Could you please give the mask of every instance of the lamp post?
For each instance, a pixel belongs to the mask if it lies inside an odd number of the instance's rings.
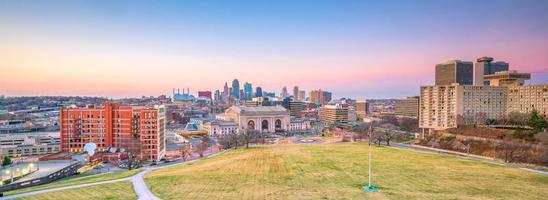
[[[368,178],[368,185],[364,186],[363,187],[364,191],[371,192],[377,192],[377,189],[374,185],[373,187],[371,179],[372,173],[372,165],[371,161],[372,155],[371,145],[372,135],[372,129],[370,125],[369,132],[368,157],[368,166],[369,164],[368,171],[369,169]]]

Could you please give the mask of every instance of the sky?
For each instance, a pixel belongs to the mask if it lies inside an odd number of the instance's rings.
[[[323,1],[319,0],[303,1],[190,1],[100,1],[58,0],[52,1],[0,0],[0,95],[12,96],[63,95],[107,96],[111,98],[170,95],[173,88],[190,88],[191,93],[204,90],[222,89],[225,83],[237,78],[242,85],[247,81],[268,91],[280,92],[285,85],[290,92],[295,84],[303,90],[321,89],[333,92],[334,97],[369,98],[400,98],[411,95],[418,95],[420,85],[433,85],[435,64],[454,59],[473,61],[480,56],[490,56],[510,63],[510,69],[532,73],[531,83],[548,83],[548,0],[516,0],[435,0]]]

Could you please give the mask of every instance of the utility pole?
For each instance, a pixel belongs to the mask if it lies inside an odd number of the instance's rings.
[[[372,155],[371,145],[372,133],[372,129],[370,125],[369,131],[369,135],[368,150],[368,171],[369,169],[368,178],[368,185],[363,187],[364,190],[368,192],[377,192],[377,189],[374,185],[373,187],[371,179],[372,173],[372,165],[371,161]]]

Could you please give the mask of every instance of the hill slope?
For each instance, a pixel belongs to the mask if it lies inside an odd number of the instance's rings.
[[[340,144],[286,145],[235,150],[213,158],[204,160],[188,165],[181,165],[158,170],[147,175],[145,179],[152,192],[163,199],[362,199],[369,197],[376,199],[517,199],[542,199],[548,195],[548,176],[536,174],[512,168],[445,156],[384,147],[374,147],[373,184],[379,187],[379,192],[374,194],[365,193],[359,188],[367,182],[367,144],[360,144],[338,143]]]

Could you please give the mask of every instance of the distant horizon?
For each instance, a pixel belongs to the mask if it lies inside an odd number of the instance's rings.
[[[170,95],[172,88],[190,88],[193,94],[203,90],[213,91],[222,89],[225,81],[229,83],[236,77],[242,84],[246,81],[278,94],[285,85],[291,94],[294,85],[307,91],[321,89],[332,92],[335,98],[346,97],[354,99],[395,99],[418,95],[420,85],[433,85],[435,65],[453,59],[473,61],[482,56],[491,56],[497,61],[508,61],[511,70],[532,73],[530,84],[548,83],[548,11],[548,1],[537,0],[515,1],[508,0],[492,1],[446,1],[426,0],[389,2],[383,1],[277,1],[273,2],[173,1],[159,1],[154,3],[139,1],[49,1],[0,1],[0,95],[11,96],[95,96],[113,98],[138,98],[142,96]]]

